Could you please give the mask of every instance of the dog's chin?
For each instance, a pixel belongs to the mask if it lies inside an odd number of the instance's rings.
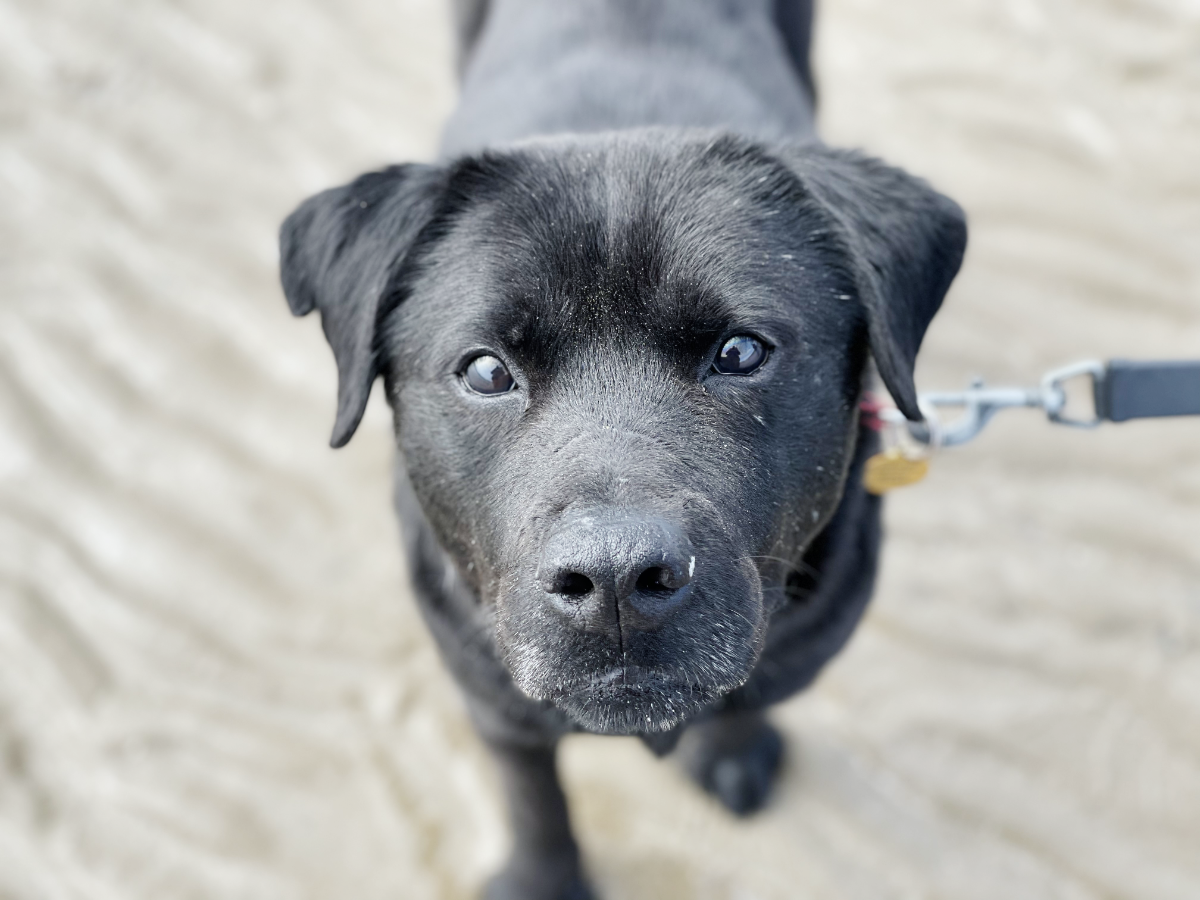
[[[696,714],[717,700],[722,693],[681,682],[651,671],[635,667],[619,667],[592,677],[587,684],[568,691],[557,692],[552,701],[581,727],[589,732],[614,735],[632,735],[667,731]]]

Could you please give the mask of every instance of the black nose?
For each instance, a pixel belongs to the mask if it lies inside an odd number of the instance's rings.
[[[612,632],[618,629],[650,630],[659,626],[685,602],[697,562],[690,541],[680,527],[655,516],[584,514],[565,519],[552,533],[543,550],[537,578],[551,603],[583,630]]]

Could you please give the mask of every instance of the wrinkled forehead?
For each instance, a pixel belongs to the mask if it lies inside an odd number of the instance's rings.
[[[559,353],[573,345],[606,341],[650,341],[673,353],[710,342],[729,328],[768,320],[791,321],[802,298],[847,290],[822,215],[789,172],[771,159],[712,145],[648,146],[644,143],[598,142],[590,144],[525,149],[488,157],[461,166],[450,181],[456,213],[439,254],[450,257],[439,269],[452,275],[461,325],[500,335],[531,350],[553,347]]]

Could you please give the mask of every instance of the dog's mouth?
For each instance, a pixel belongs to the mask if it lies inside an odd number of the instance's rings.
[[[572,686],[556,698],[556,703],[581,725],[590,731],[608,734],[630,734],[658,732],[668,730],[715,701],[719,694],[664,671],[632,665],[623,665],[590,675],[586,682]]]

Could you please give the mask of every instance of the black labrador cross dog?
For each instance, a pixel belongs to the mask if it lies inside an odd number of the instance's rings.
[[[880,503],[861,487],[861,468],[876,446],[858,411],[870,360],[902,412],[919,419],[912,372],[922,338],[960,264],[967,234],[961,209],[923,182],[863,155],[826,147],[815,137],[808,46],[813,9],[806,0],[493,0],[459,3],[463,96],[444,134],[441,162],[392,166],[308,199],[282,228],[282,281],[293,314],[318,310],[338,368],[338,410],[331,443],[341,447],[356,430],[376,376],[384,379],[397,439],[396,501],[419,606],[504,776],[516,843],[509,862],[486,889],[492,900],[561,900],[590,897],[555,770],[555,743],[571,731],[640,736],[658,754],[678,748],[695,779],[737,814],[764,803],[783,748],[763,709],[805,687],[847,640],[871,595],[880,541]]]

